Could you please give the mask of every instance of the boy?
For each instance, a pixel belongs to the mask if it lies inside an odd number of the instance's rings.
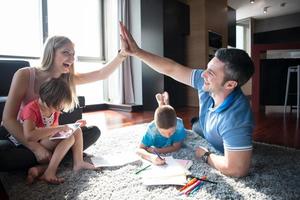
[[[165,164],[165,160],[160,158],[159,153],[164,153],[162,154],[178,151],[181,147],[182,143],[186,137],[186,133],[184,127],[182,119],[177,118],[174,108],[169,105],[169,96],[167,92],[162,93],[164,94],[157,94],[156,99],[159,105],[155,112],[154,116],[154,120],[149,124],[146,132],[141,141],[137,154],[143,158],[157,165],[161,165]]]

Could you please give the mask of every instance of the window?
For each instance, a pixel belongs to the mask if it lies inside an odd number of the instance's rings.
[[[251,38],[250,21],[248,20],[244,20],[240,22],[237,22],[236,31],[236,47],[245,50],[250,56],[251,54]]]
[[[69,37],[75,44],[77,62],[74,69],[79,72],[87,72],[101,68],[105,59],[110,60],[116,54],[118,47],[117,45],[119,36],[116,30],[118,26],[116,12],[116,0],[109,0],[105,2],[109,5],[113,5],[114,13],[109,7],[104,9],[104,0],[10,0],[0,0],[0,25],[1,29],[0,36],[0,57],[11,59],[21,58],[30,61],[32,67],[40,63],[38,60],[42,53],[43,43],[48,36],[57,35],[63,35]],[[86,104],[98,104],[111,99],[111,95],[107,91],[113,91],[118,94],[117,88],[114,85],[114,81],[96,81],[98,82],[77,86],[77,94],[86,96]],[[105,28],[107,30],[104,36]]]
[[[237,25],[236,28],[236,47],[239,49],[244,49],[244,27],[239,25]]]
[[[36,58],[40,56],[44,40],[49,36],[56,35],[64,35],[69,37],[76,45],[78,59],[88,61],[100,61],[104,60],[103,29],[104,31],[103,23],[102,0],[25,0],[0,0],[0,18],[1,34],[0,41],[1,45],[0,50],[0,55],[14,56],[19,57],[32,57]]]
[[[100,61],[104,59],[104,55],[102,49],[103,46],[102,35],[103,26],[101,25],[102,21],[101,11],[102,9],[101,1],[97,0],[49,0],[47,5],[48,9],[48,35],[63,35],[67,36],[75,43],[76,47],[76,55],[78,56],[78,60],[96,60]]]
[[[39,57],[41,52],[43,40],[41,18],[42,20],[41,5],[41,0],[0,0],[0,25],[1,29],[0,36],[0,55],[5,56],[10,56],[35,57]]]

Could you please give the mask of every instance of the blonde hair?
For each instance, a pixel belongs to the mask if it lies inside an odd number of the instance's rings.
[[[176,113],[173,107],[169,105],[162,105],[164,106],[160,106],[155,110],[154,119],[155,123],[158,128],[167,129],[171,128],[176,127],[177,119]]]
[[[64,36],[55,36],[48,38],[46,42],[45,43],[42,57],[40,66],[38,66],[39,69],[43,71],[49,71],[53,65],[56,50],[61,48],[67,44],[73,44],[73,42],[68,38]],[[78,104],[78,100],[77,98],[75,85],[74,78],[74,65],[73,63],[70,67],[70,73],[64,74],[63,73],[60,77],[65,80],[69,87],[71,91],[72,97],[72,102],[70,108],[69,106],[69,110],[71,110]]]

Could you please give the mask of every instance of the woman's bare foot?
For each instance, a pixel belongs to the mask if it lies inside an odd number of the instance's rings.
[[[58,177],[54,174],[55,175],[51,174],[48,174],[44,173],[44,175],[42,175],[39,179],[48,183],[53,184],[57,184],[57,185],[62,183],[64,182],[64,178]]]
[[[162,94],[162,97],[164,98],[162,98],[164,102],[164,105],[169,105],[169,96],[168,92],[164,91]]]
[[[28,171],[27,177],[26,179],[26,183],[30,185],[30,184],[34,184],[33,183],[36,179],[37,178],[41,176],[45,171],[47,166],[45,165],[36,165],[38,166],[31,167]]]
[[[92,170],[96,169],[94,165],[90,163],[83,161],[79,163],[75,165],[74,164],[73,171],[77,172],[82,169],[92,169]]]

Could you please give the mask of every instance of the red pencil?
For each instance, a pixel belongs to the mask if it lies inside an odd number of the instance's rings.
[[[195,183],[195,184],[192,185],[188,190],[183,193],[188,196],[189,193],[201,183],[200,179],[199,181],[198,179]]]
[[[182,192],[180,191],[182,191],[196,182],[197,180],[198,179],[194,178],[192,179],[178,191]]]

